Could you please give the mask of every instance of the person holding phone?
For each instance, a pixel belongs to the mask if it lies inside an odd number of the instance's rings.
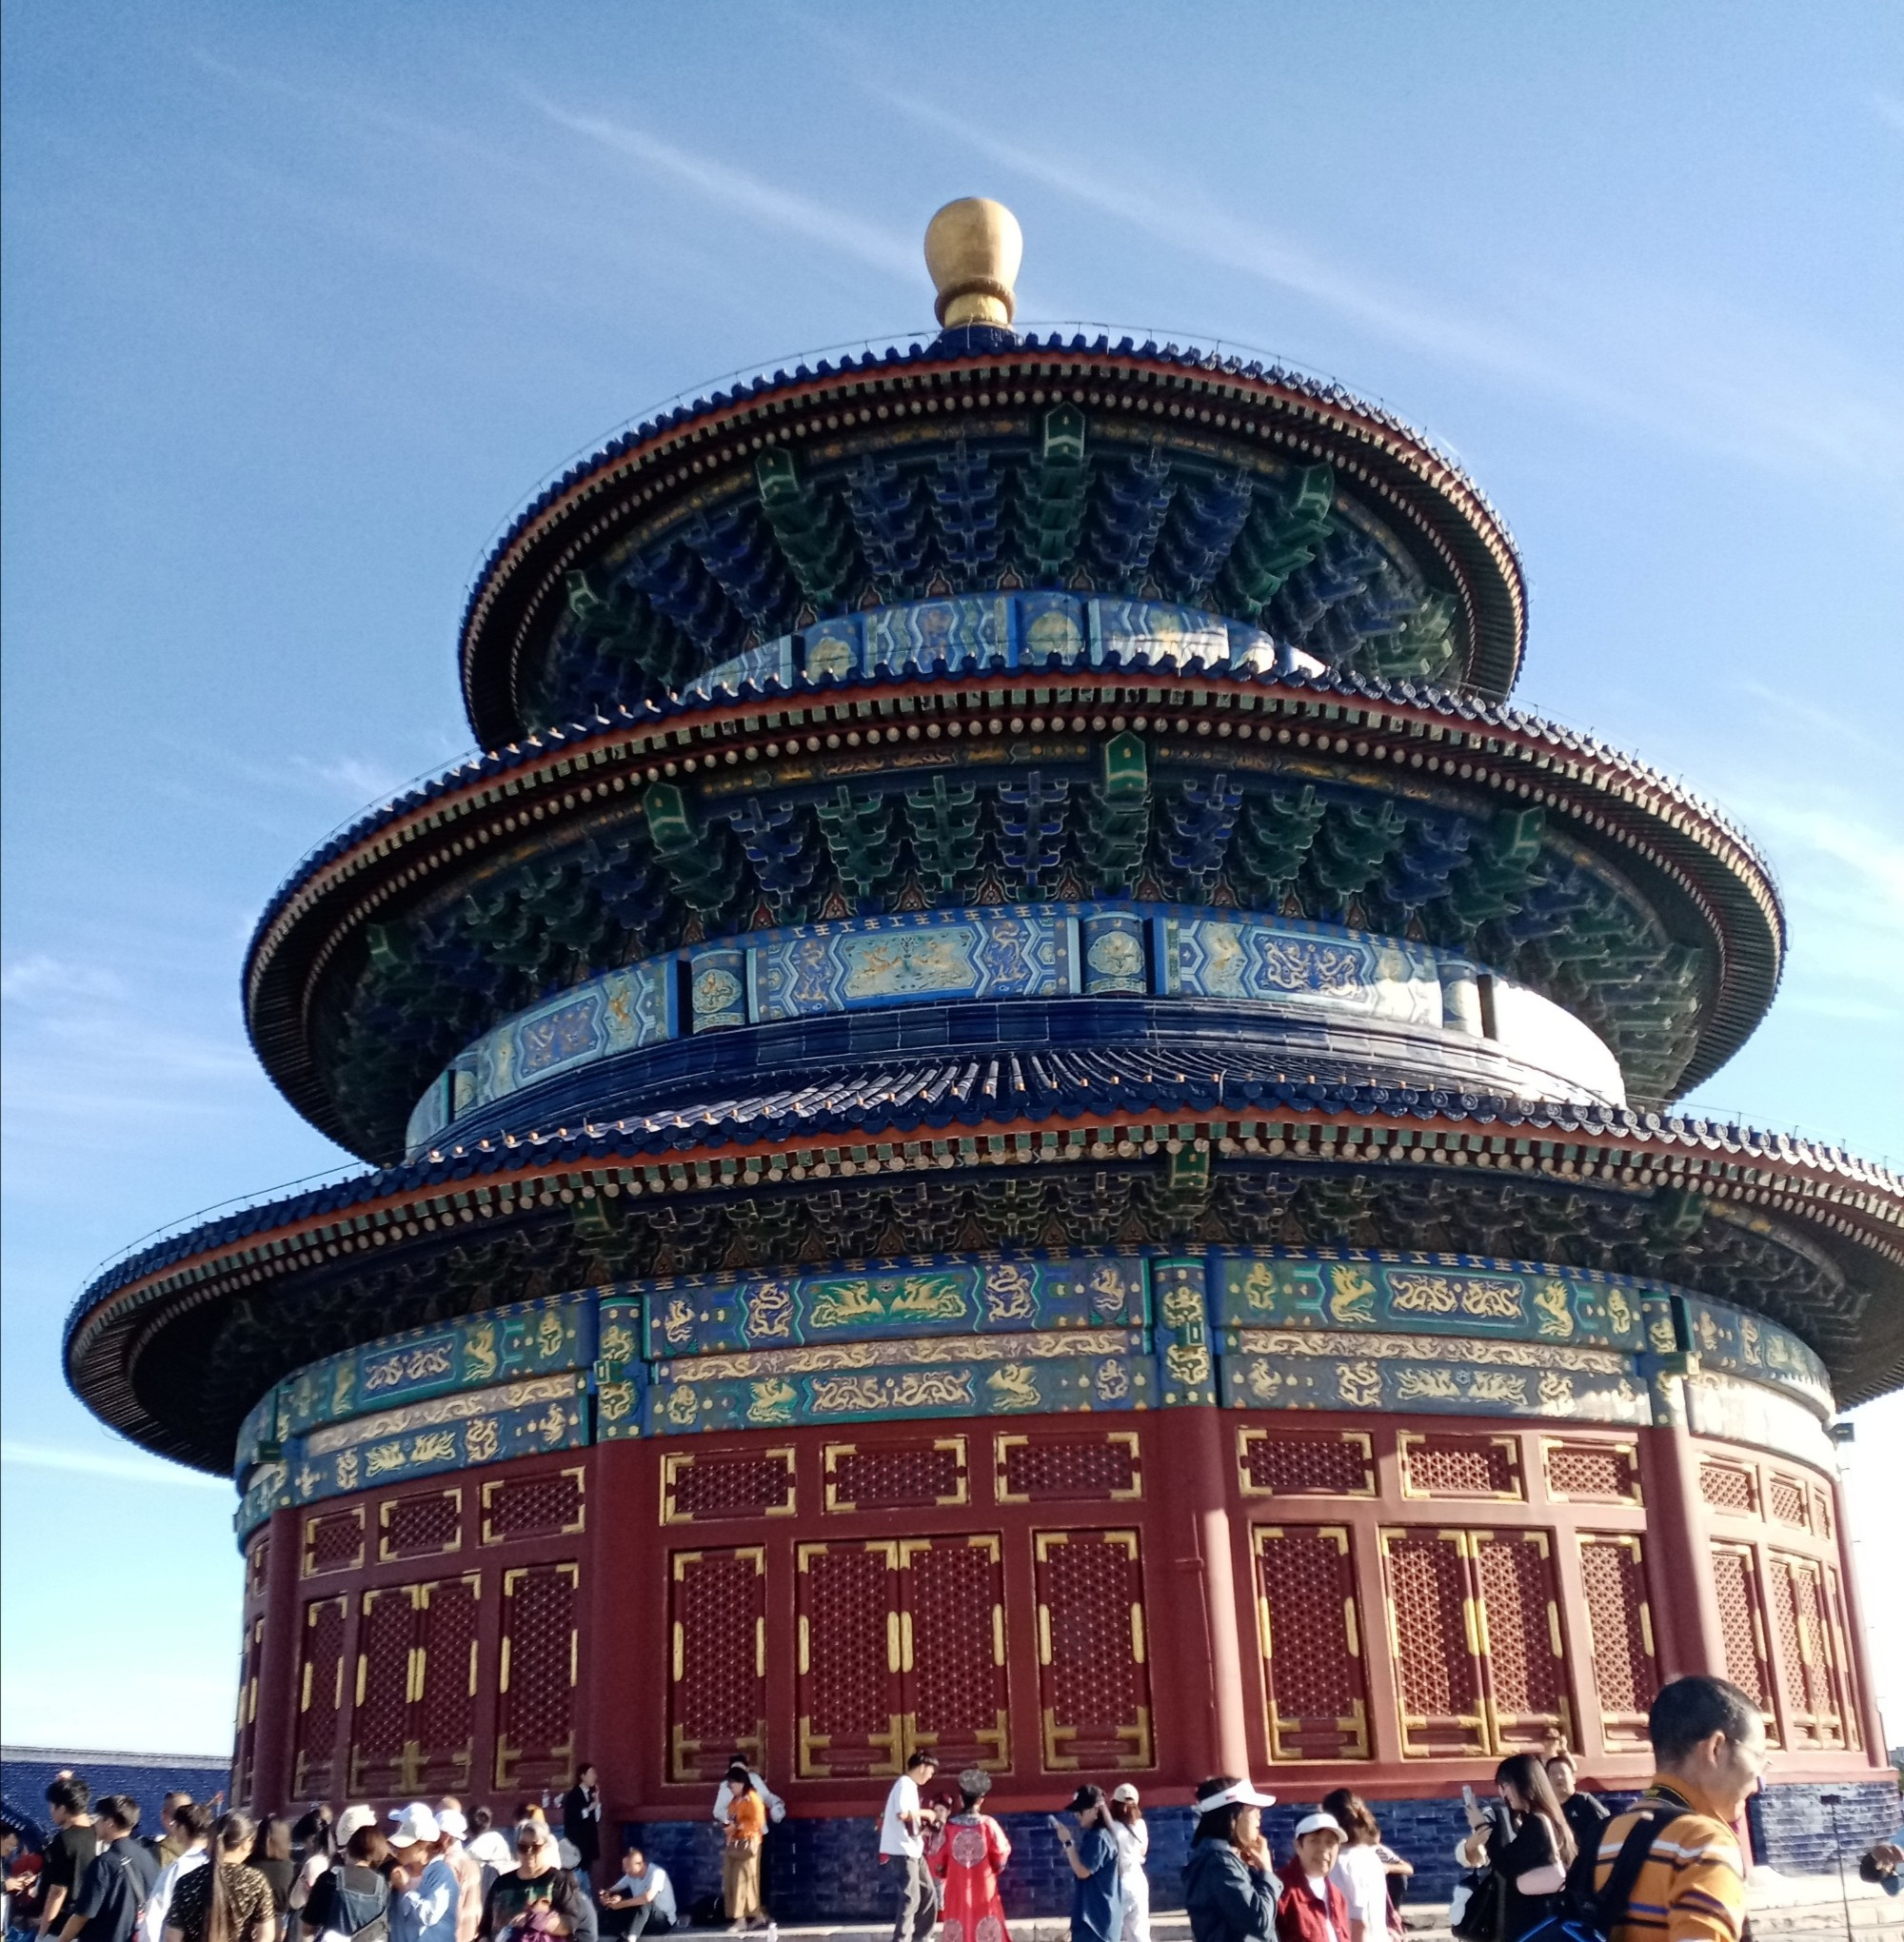
[[[1497,1782],[1505,1813],[1484,1814],[1474,1802],[1472,1789],[1463,1788],[1472,1833],[1462,1847],[1462,1857],[1471,1867],[1488,1861],[1501,1886],[1501,1942],[1515,1942],[1554,1913],[1577,1848],[1541,1760],[1530,1754],[1509,1755],[1497,1769]]]
[[[1068,1806],[1077,1822],[1076,1834],[1054,1815],[1047,1821],[1059,1840],[1074,1877],[1070,1928],[1072,1942],[1118,1942],[1123,1926],[1119,1847],[1111,1832],[1108,1803],[1102,1787],[1088,1784],[1080,1786]]]

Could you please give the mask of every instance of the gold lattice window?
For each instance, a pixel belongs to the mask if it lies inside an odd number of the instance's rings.
[[[1378,1490],[1372,1439],[1366,1431],[1244,1428],[1238,1431],[1239,1485],[1245,1496],[1373,1497]]]
[[[793,1516],[796,1510],[795,1452],[790,1446],[760,1450],[676,1453],[664,1455],[662,1470],[662,1518],[667,1525]]]

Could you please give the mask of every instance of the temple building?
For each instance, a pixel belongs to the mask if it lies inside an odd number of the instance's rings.
[[[1636,758],[1509,705],[1527,631],[1523,571],[1501,516],[1430,439],[1332,383],[1176,346],[1013,329],[1019,228],[997,204],[964,201],[931,224],[938,335],[764,375],[663,414],[567,471],[522,511],[476,579],[459,637],[462,689],[483,754],[369,813],[300,863],[261,918],[243,972],[252,1043],[288,1100],[367,1170],[145,1245],[84,1292],[64,1338],[69,1380],[100,1418],[152,1452],[235,1478],[246,1594],[233,1799],[262,1808],[449,1793],[503,1810],[597,1764],[610,1813],[704,1887],[714,1782],[738,1752],[787,1800],[767,1861],[777,1913],[853,1913],[878,1894],[868,1818],[911,1746],[991,1771],[1005,1813],[1051,1808],[1081,1778],[1139,1783],[1158,1832],[1159,1900],[1198,1778],[1246,1770],[1291,1806],[1347,1782],[1370,1797],[1430,1878],[1501,1754],[1564,1738],[1596,1786],[1636,1786],[1655,1688],[1680,1672],[1725,1674],[1759,1698],[1775,1754],[1750,1829],[1760,1858],[1801,1866],[1827,1790],[1860,1827],[1891,1793],[1833,1455],[1835,1413],[1904,1383],[1904,1181],[1840,1150],[1673,1111],[1745,1042],[1779,982],[1785,922],[1765,860],[1716,808]],[[1059,1892],[1031,1839],[1007,1883],[1027,1907]]]

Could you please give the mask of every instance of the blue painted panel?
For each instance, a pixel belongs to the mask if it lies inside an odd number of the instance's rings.
[[[1009,595],[958,597],[870,610],[864,617],[864,671],[923,672],[1005,665],[1010,656],[1012,610]]]
[[[539,1377],[487,1389],[462,1392],[313,1430],[289,1459],[292,1502],[303,1503],[376,1485],[584,1445],[587,1441],[586,1377],[573,1374]]]
[[[879,1359],[865,1353],[821,1349],[657,1363],[647,1399],[649,1435],[672,1435],[811,1423],[1127,1410],[1149,1406],[1157,1381],[1139,1331],[1104,1331],[1089,1355],[1053,1353],[1060,1337],[1004,1338],[1022,1353],[1001,1358],[962,1357],[951,1343],[930,1360]]]
[[[1234,918],[1172,914],[1155,920],[1165,993],[1302,1006],[1320,1005],[1353,1015],[1438,1027],[1441,1021],[1441,991],[1436,954],[1426,946],[1357,933],[1320,933],[1311,927],[1249,916]]]
[[[1222,619],[1198,610],[1145,601],[1092,600],[1087,603],[1090,654],[1093,664],[1101,664],[1112,651],[1120,655],[1126,664],[1134,663],[1163,667],[1227,669],[1232,654],[1227,624]]]
[[[1068,1257],[938,1258],[853,1272],[837,1271],[758,1277],[694,1276],[655,1286],[646,1300],[645,1353],[657,1359],[762,1348],[768,1345],[1123,1326],[1140,1329],[1147,1319],[1145,1261],[1136,1255],[1083,1253]]]
[[[1241,1251],[1218,1249],[1211,1256],[1214,1306],[1219,1327],[1396,1330],[1479,1338],[1586,1343],[1636,1352],[1647,1347],[1645,1304],[1650,1291],[1641,1283],[1573,1270],[1514,1269],[1466,1257],[1297,1250]]]
[[[861,616],[853,614],[833,617],[807,627],[802,634],[801,666],[809,679],[850,677],[862,671],[863,633]]]
[[[1074,596],[1056,592],[1039,591],[1015,595],[1018,618],[1018,664],[1022,667],[1073,666],[1083,661],[1088,653],[1088,638],[1082,602]]]
[[[1066,995],[1076,989],[1073,921],[1049,910],[1002,909],[992,911],[916,914],[849,923],[805,926],[757,945],[751,950],[756,1015],[760,1021],[883,1006],[903,1001]]]
[[[1150,982],[1145,921],[1128,913],[1090,915],[1081,920],[1083,989],[1090,995],[1116,993],[1145,994]]]
[[[747,1024],[747,952],[731,946],[714,945],[695,948],[688,955],[688,977],[693,1031],[700,1032],[742,1026]]]

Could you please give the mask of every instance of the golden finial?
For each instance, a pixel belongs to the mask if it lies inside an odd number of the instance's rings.
[[[938,291],[934,313],[947,330],[972,325],[1009,327],[1016,309],[1013,284],[1022,260],[1022,235],[1016,218],[1002,205],[986,198],[967,197],[947,204],[931,218],[924,239],[925,261]]]

